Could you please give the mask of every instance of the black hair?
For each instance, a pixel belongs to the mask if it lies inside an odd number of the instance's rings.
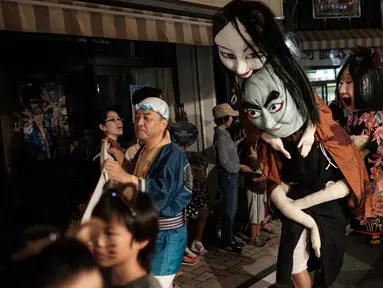
[[[346,59],[337,76],[336,83],[336,89],[335,93],[338,100],[340,98],[339,89],[341,79],[346,68],[349,68],[349,71],[354,83],[354,107],[359,110],[370,111],[378,111],[382,109],[383,100],[381,96],[382,90],[382,72],[380,68],[380,53],[373,53],[369,48],[363,47],[357,47],[357,49]],[[339,101],[341,106],[343,104]]]
[[[218,126],[219,126],[227,122],[230,118],[231,117],[227,115],[227,116],[222,117],[218,118],[214,118],[214,123]]]
[[[109,189],[105,191],[98,203],[95,207],[92,214],[93,217],[97,217],[107,222],[121,219],[126,228],[132,235],[132,239],[138,242],[148,241],[148,244],[138,253],[138,260],[141,266],[150,274],[152,258],[154,252],[157,234],[158,232],[158,214],[154,202],[148,194],[137,191],[129,185],[125,185],[117,191],[113,189]],[[121,192],[126,189],[131,189],[133,194],[130,200]]]
[[[138,104],[147,98],[153,97],[156,98],[162,98],[162,90],[156,88],[150,87],[143,87],[143,88],[133,93],[132,98],[132,103],[134,106]]]
[[[31,109],[33,115],[34,114],[35,114],[37,110],[41,110],[41,113],[44,114],[44,110],[42,105],[38,105],[36,106]]]
[[[73,239],[62,239],[45,248],[37,255],[17,263],[7,271],[6,277],[1,280],[13,287],[48,288],[54,288],[59,286],[76,278],[81,273],[93,271],[98,271],[98,267],[91,253],[87,247],[77,240]]]
[[[256,55],[263,54],[267,59],[273,68],[275,73],[281,80],[293,98],[297,106],[301,111],[303,115],[307,115],[313,124],[319,123],[319,111],[315,100],[314,95],[309,79],[304,71],[295,60],[292,53],[286,43],[286,38],[275,18],[275,16],[268,6],[258,1],[238,0],[234,0],[229,3],[213,16],[213,38],[228,24],[231,22],[239,34]],[[239,82],[236,74],[228,69],[224,68],[234,86],[237,95],[241,92],[243,85],[243,81]],[[245,27],[247,31],[260,51],[256,51],[252,45],[244,38],[239,29],[236,19]]]
[[[121,108],[117,105],[113,105],[102,109],[99,114],[99,118],[98,123],[104,125],[106,120],[108,116],[108,113],[112,111],[117,113],[121,118],[122,112]]]

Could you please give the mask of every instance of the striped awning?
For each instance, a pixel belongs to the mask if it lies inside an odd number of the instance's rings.
[[[213,24],[208,20],[146,11],[87,3],[78,1],[62,0],[46,0],[42,1],[26,0],[0,0],[0,30],[39,33],[48,33],[81,36],[147,41],[178,43],[196,45],[212,46],[213,42],[211,29]]]
[[[300,31],[296,32],[296,36],[302,41],[303,50],[326,50],[333,49],[354,48],[355,46],[378,47],[383,46],[383,31],[379,29],[374,29],[360,29],[338,30],[327,30],[305,31]]]

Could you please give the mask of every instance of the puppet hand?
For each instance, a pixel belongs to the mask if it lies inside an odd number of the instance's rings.
[[[315,126],[311,124],[311,121],[308,125],[308,126],[304,132],[299,142],[297,147],[301,150],[301,155],[304,159],[308,155],[314,142],[314,135],[316,130]]]
[[[131,175],[124,170],[121,165],[116,161],[108,159],[104,163],[104,167],[107,172],[111,178],[115,181],[126,184],[126,183],[130,183],[130,181]]]
[[[319,258],[320,256],[321,242],[319,230],[317,225],[311,229],[311,243],[314,250],[315,251],[315,255]]]
[[[290,153],[286,150],[285,151],[283,143],[281,139],[277,137],[275,137],[265,132],[263,132],[261,136],[262,139],[271,146],[274,150],[279,151],[283,154],[286,158],[291,159]]]

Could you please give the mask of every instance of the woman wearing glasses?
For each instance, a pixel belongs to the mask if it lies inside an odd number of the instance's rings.
[[[98,144],[97,147],[89,158],[92,163],[88,171],[88,175],[84,181],[86,183],[84,189],[85,194],[81,196],[80,204],[77,209],[72,215],[70,220],[69,229],[72,229],[80,225],[81,219],[85,211],[88,202],[99,180],[101,172],[100,150],[102,144]],[[112,106],[102,110],[99,115],[98,124],[101,134],[101,143],[106,142],[108,146],[113,147],[119,150],[122,150],[121,146],[118,141],[118,138],[123,135],[123,121],[118,112],[120,109],[116,106]]]
[[[117,111],[120,110],[116,107],[111,107],[103,110],[100,114],[99,124],[99,128],[113,147],[121,149],[121,148],[117,141],[118,137],[120,137],[123,133],[123,120],[119,115]]]

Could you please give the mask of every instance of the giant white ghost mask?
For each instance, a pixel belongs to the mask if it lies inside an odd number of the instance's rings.
[[[218,50],[221,61],[226,68],[234,72],[239,76],[243,78],[247,78],[251,76],[254,70],[261,69],[266,61],[266,57],[255,44],[251,37],[247,32],[243,24],[236,19],[240,33],[237,31],[232,22],[228,23],[216,36],[214,40],[218,48]],[[257,53],[254,53],[250,46],[245,42],[243,38],[252,46]]]
[[[245,83],[244,92],[242,99],[244,110],[249,120],[258,128],[276,137],[282,138],[290,136],[301,128],[308,117],[302,115],[298,109],[290,94],[280,79],[274,72],[271,66],[266,65],[249,78]]]

